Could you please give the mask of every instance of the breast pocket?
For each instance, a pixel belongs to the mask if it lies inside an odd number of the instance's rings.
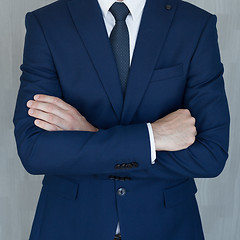
[[[183,68],[183,64],[181,63],[179,64],[165,68],[155,68],[152,75],[150,82],[156,82],[169,79],[174,79],[180,77],[182,77],[184,74]]]

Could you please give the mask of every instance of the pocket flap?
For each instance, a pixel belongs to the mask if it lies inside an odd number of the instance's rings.
[[[78,188],[78,186],[79,184],[68,179],[62,177],[51,175],[45,175],[42,181],[43,186],[48,190],[48,191],[53,192],[65,198],[72,199],[74,199],[73,200],[77,198]]]
[[[168,188],[164,190],[164,199],[165,207],[168,208],[176,205],[179,203],[180,203],[189,197],[194,195],[197,191],[197,188],[194,179],[190,178],[184,182],[172,187]]]

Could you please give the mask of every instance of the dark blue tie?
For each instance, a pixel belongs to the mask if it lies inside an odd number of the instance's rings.
[[[116,62],[120,79],[123,93],[124,97],[127,84],[127,81],[130,64],[129,40],[129,35],[128,28],[125,21],[126,18],[129,13],[129,9],[128,8],[124,3],[120,2],[115,2],[110,8],[109,10],[113,15],[115,19],[115,26],[114,26],[110,35],[110,40],[115,57]]]

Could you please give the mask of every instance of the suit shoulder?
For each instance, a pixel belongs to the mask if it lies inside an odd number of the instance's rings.
[[[31,11],[30,12],[37,16],[41,17],[42,15],[45,16],[50,15],[54,15],[58,13],[63,7],[65,7],[68,1],[69,0],[58,0],[53,2],[38,8]]]
[[[67,4],[69,1],[70,0],[58,0],[56,1],[38,8],[33,10],[26,13],[26,15],[29,13],[33,14],[37,19],[41,25],[47,28],[50,27],[55,27],[59,25],[63,20],[64,23],[64,21],[68,15],[68,11]]]
[[[196,21],[205,21],[210,18],[214,14],[198,6],[188,2],[181,0],[179,0],[178,3],[178,10],[181,15],[187,18],[189,18],[189,20]]]
[[[188,2],[180,0],[178,0],[178,4],[176,14],[176,18],[179,23],[183,27],[189,27],[190,30],[194,32],[195,31],[201,31],[204,27],[210,18],[211,17],[216,15],[200,7]]]

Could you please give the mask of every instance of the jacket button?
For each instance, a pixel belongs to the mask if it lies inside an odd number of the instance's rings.
[[[117,191],[118,195],[120,196],[124,196],[126,193],[126,189],[124,188],[119,188]]]
[[[169,4],[165,5],[165,7],[166,10],[171,10],[172,8],[173,7]]]
[[[115,176],[111,175],[109,176],[108,177],[108,178],[114,180],[115,178]]]

